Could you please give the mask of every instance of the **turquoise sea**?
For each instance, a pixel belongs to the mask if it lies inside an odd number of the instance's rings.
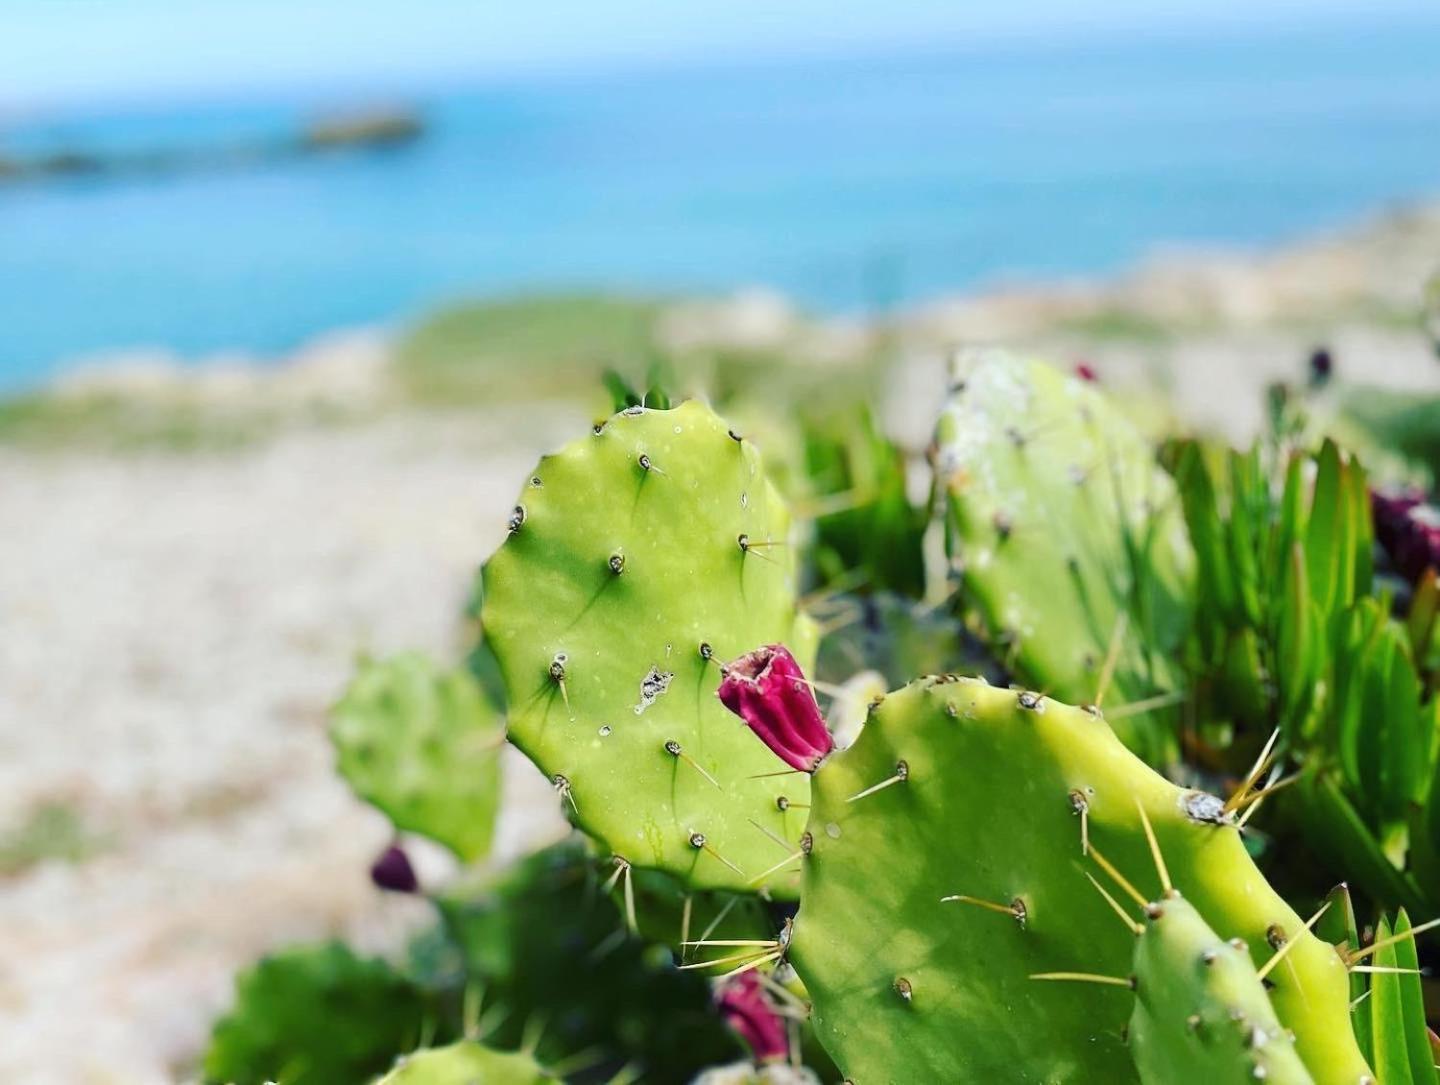
[[[680,294],[768,284],[821,311],[851,311],[902,304],[1004,277],[1104,272],[1169,243],[1268,243],[1339,225],[1390,205],[1440,194],[1440,18],[1381,26],[1350,23],[1116,41],[1020,42],[906,53],[594,75],[555,73],[523,79],[454,81],[406,94],[431,125],[423,141],[393,154],[345,153],[238,170],[0,185],[0,385],[31,384],[78,355],[153,344],[191,355],[236,348],[273,356],[333,327],[407,321],[439,301],[466,296],[586,287]],[[262,99],[101,108],[6,122],[0,82],[0,155],[71,146],[149,150],[275,137],[344,95],[270,95]]]

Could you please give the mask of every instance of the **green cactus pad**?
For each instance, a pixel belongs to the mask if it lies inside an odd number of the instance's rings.
[[[800,655],[813,632],[797,618],[788,513],[764,473],[758,451],[700,403],[688,402],[672,410],[628,409],[596,427],[596,432],[543,459],[526,482],[510,521],[511,535],[484,567],[482,626],[505,679],[510,709],[509,737],[565,792],[575,821],[607,848],[636,866],[667,870],[691,888],[742,889],[784,854],[760,826],[793,841],[801,819],[776,809],[777,796],[802,797],[809,787],[805,776],[755,778],[776,768],[768,749],[715,698],[721,663],[765,643],[784,642]],[[794,894],[794,881],[781,879],[772,888]]]
[[[962,577],[965,603],[980,617],[997,649],[1026,681],[1070,703],[1097,701],[1103,669],[1120,622],[1124,621],[1105,701],[1112,705],[1138,702],[1176,688],[1171,661],[1188,630],[1192,554],[1173,485],[1139,434],[1092,385],[1035,362],[1022,361],[997,351],[971,351],[957,356],[949,399],[938,423],[934,456],[937,480],[948,498],[947,533],[951,556]],[[1151,712],[1117,720],[1117,734],[1152,764],[1172,755],[1170,730],[1162,716]]]
[[[1288,1032],[1279,1024],[1247,946],[1219,938],[1189,902],[1178,896],[1171,896],[1152,905],[1145,928],[1137,940],[1134,959],[1135,1005],[1129,1024],[1129,1044],[1143,1085],[1166,1085],[1189,1080],[1217,1085],[1251,1085],[1259,1079],[1274,1085],[1312,1085],[1313,1078],[1300,1061]]]
[[[237,976],[235,1004],[215,1025],[204,1063],[204,1080],[245,1085],[281,1080],[290,1085],[351,1085],[385,1071],[397,1054],[411,1049],[436,1025],[436,1013],[426,994],[383,960],[360,958],[341,943],[299,947],[268,956]]]
[[[489,852],[500,794],[499,748],[504,744],[499,715],[485,698],[476,680],[465,670],[444,672],[420,653],[404,653],[384,661],[364,662],[332,713],[331,737],[336,749],[339,771],[358,795],[387,814],[397,829],[422,834],[444,845],[467,863],[481,858]]]
[[[1132,947],[1114,936],[1118,919],[1084,876],[1107,877],[1082,850],[1082,825],[1091,844],[1151,900],[1162,891],[1137,811],[1143,803],[1174,881],[1212,927],[1244,939],[1258,962],[1269,956],[1273,939],[1296,941],[1270,977],[1276,1017],[1294,1033],[1301,1059],[1321,1085],[1358,1085],[1369,1072],[1350,1032],[1347,971],[1333,948],[1303,930],[1302,921],[1261,878],[1218,799],[1172,785],[1128,752],[1098,715],[1033,694],[997,689],[976,681],[945,677],[920,680],[884,699],[852,748],[832,755],[814,777],[802,898],[789,957],[811,994],[817,1034],[846,1076],[859,1083],[905,1081],[1125,1082],[1136,1077],[1122,1034],[1131,1007],[1128,989],[1100,985],[1079,998],[1067,984],[1034,981],[1031,974],[1070,971],[1124,977],[1132,968]],[[941,898],[965,895],[994,907]]]
[[[380,1081],[379,1085],[544,1085],[561,1082],[560,1078],[548,1073],[528,1053],[496,1051],[476,1042],[462,1041],[446,1047],[424,1050],[402,1057],[391,1071]]]

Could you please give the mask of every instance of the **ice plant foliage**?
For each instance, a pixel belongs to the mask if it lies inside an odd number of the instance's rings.
[[[776,644],[762,647],[745,654],[725,666],[717,693],[723,704],[742,719],[771,750],[793,768],[812,773],[834,747],[834,741],[822,717],[810,684],[793,656],[784,646]]]

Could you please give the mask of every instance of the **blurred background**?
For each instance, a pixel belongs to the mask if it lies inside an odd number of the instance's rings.
[[[663,367],[679,384],[761,388],[770,377],[862,388],[895,438],[919,455],[932,425],[945,351],[959,343],[995,340],[1094,368],[1141,420],[1250,440],[1264,423],[1268,383],[1306,380],[1307,366],[1407,397],[1440,390],[1424,292],[1440,264],[1440,17],[1431,1],[1305,0],[956,6],[943,0],[487,3],[311,0],[0,0],[0,1075],[8,1081],[185,1081],[239,964],[282,942],[342,931],[377,949],[397,944],[413,917],[371,887],[364,871],[389,829],[333,776],[325,717],[357,654],[411,647],[454,655],[474,567],[500,539],[515,489],[538,454],[572,436],[605,408],[600,372]],[[560,831],[549,790],[517,764],[507,776],[502,856]]]

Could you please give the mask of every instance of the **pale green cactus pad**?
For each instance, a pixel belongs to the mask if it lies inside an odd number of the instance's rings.
[[[937,482],[947,499],[947,533],[952,561],[962,577],[965,605],[983,621],[994,648],[1028,683],[1070,703],[1134,704],[1175,689],[1173,662],[1188,630],[1193,556],[1173,484],[1135,428],[1090,384],[1040,364],[986,349],[961,353],[955,360],[950,395],[938,424],[934,457]],[[1117,734],[1152,764],[1164,762],[1174,751],[1166,717],[1151,713],[1116,718]]]
[[[563,1080],[547,1072],[528,1053],[496,1051],[476,1042],[462,1041],[445,1047],[424,1050],[402,1057],[378,1085],[545,1085]]]
[[[1123,1033],[1133,997],[1125,987],[1097,986],[1080,996],[1069,984],[1034,981],[1037,973],[1077,972],[1124,977],[1132,972],[1132,945],[1116,936],[1116,916],[1085,875],[1107,879],[1095,856],[1103,855],[1146,902],[1163,893],[1136,804],[1147,812],[1172,879],[1211,927],[1244,939],[1257,963],[1266,960],[1277,940],[1294,942],[1269,978],[1276,1018],[1295,1034],[1297,1054],[1320,1085],[1359,1085],[1370,1072],[1350,1032],[1348,971],[1333,947],[1314,937],[1258,873],[1220,799],[1168,783],[1124,747],[1099,715],[1042,697],[951,677],[922,679],[884,699],[852,748],[832,755],[814,777],[801,905],[788,954],[813,999],[815,1031],[846,1077],[858,1083],[896,1081],[1126,1082],[1138,1079]]]
[[[784,854],[765,830],[793,841],[801,820],[776,808],[781,794],[804,801],[809,781],[803,776],[762,777],[776,768],[768,749],[715,698],[722,663],[764,643],[787,643],[801,658],[814,634],[808,622],[797,620],[788,512],[767,479],[757,450],[700,403],[688,402],[672,410],[626,409],[539,464],[527,479],[510,520],[510,536],[483,568],[483,629],[504,676],[510,709],[509,736],[562,791],[575,821],[605,847],[637,867],[665,869],[691,888],[742,888]],[[775,892],[794,891],[794,880],[774,884]]]
[[[331,734],[340,772],[357,794],[387,814],[397,829],[422,834],[448,847],[467,863],[481,858],[489,852],[500,795],[499,750],[505,741],[500,718],[467,670],[444,671],[420,653],[404,653],[384,661],[364,661],[332,714]]]
[[[1214,1085],[1251,1085],[1258,1080],[1274,1085],[1312,1085],[1314,1079],[1298,1057],[1292,1038],[1278,1021],[1246,944],[1226,941],[1208,926],[1188,900],[1172,895],[1150,905],[1145,926],[1136,943],[1134,962],[1135,1003],[1127,1034],[1137,1070],[1143,1085],[1166,1085],[1189,1080]]]

